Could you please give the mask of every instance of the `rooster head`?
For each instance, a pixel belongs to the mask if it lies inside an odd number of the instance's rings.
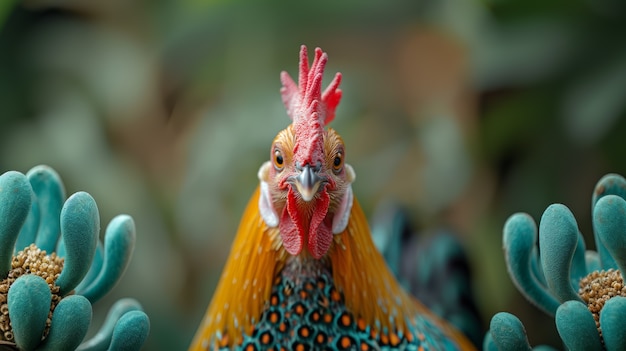
[[[335,234],[340,234],[346,228],[352,203],[352,195],[351,184],[355,177],[352,167],[345,163],[345,149],[342,139],[333,129],[324,127],[335,118],[335,111],[343,93],[338,89],[342,76],[338,72],[328,87],[322,92],[322,75],[329,57],[316,47],[314,61],[309,68],[306,46],[302,45],[300,53],[299,76],[297,85],[286,71],[281,73],[281,96],[292,124],[277,135],[270,150],[270,161],[265,162],[259,170],[259,178],[261,182],[261,195],[259,201],[259,209],[266,224],[271,227],[278,226],[284,247],[290,255],[299,255],[307,248],[304,252],[317,259],[321,258],[328,252]]]

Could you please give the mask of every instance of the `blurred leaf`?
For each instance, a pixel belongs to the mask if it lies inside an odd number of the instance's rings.
[[[622,54],[611,58],[611,62],[592,67],[591,72],[579,78],[566,92],[564,103],[564,127],[571,137],[576,141],[584,144],[595,143],[607,133],[615,124],[626,106],[624,95],[626,88],[626,51]]]
[[[588,11],[588,2],[583,0],[574,1],[568,0],[538,1],[522,1],[500,0],[487,0],[494,15],[496,15],[499,19],[511,22],[521,19],[526,19],[538,16],[544,16],[546,15],[560,17],[575,15]]]
[[[13,7],[13,5],[15,2],[15,0],[3,0],[5,1],[0,1],[0,28],[2,28],[4,23],[10,12]]]
[[[544,116],[551,114],[554,97],[547,89],[535,89],[534,91],[514,92],[502,92],[493,96],[486,96],[488,108],[483,112],[483,123],[482,140],[485,156],[492,159],[497,159],[512,149],[520,147],[530,147],[544,136],[549,134],[552,129],[552,121]]]
[[[473,73],[480,89],[492,89],[510,85],[519,86],[544,81],[553,77],[566,68],[575,49],[578,45],[579,30],[568,23],[560,20],[547,18],[543,19],[533,18],[521,22],[497,24],[486,30],[484,34],[476,44],[473,52],[475,65]]]

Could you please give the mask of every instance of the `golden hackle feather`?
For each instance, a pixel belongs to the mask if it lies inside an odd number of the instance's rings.
[[[262,310],[270,295],[276,274],[282,269],[287,255],[281,244],[278,229],[267,227],[258,210],[259,188],[257,187],[243,215],[225,267],[201,326],[195,336],[190,350],[206,350],[205,344],[215,335],[228,335],[226,339],[231,346],[241,340],[243,331],[248,333],[261,314]]]
[[[409,332],[409,319],[420,314],[427,315],[433,320],[437,322],[440,328],[460,345],[463,350],[475,350],[474,346],[457,330],[448,323],[440,319],[403,289],[392,274],[383,257],[375,246],[373,242],[367,220],[358,202],[355,197],[353,204],[348,225],[344,232],[335,236],[334,244],[329,252],[333,273],[334,282],[344,294],[346,306],[357,318],[362,318],[367,324],[380,330],[394,330],[405,335]]]

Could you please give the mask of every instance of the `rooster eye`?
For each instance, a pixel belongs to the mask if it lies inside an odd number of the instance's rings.
[[[274,152],[274,156],[273,161],[274,165],[277,170],[282,170],[284,164],[284,160],[281,152],[279,151],[281,150],[275,150]]]
[[[333,161],[333,168],[335,172],[339,172],[342,168],[343,164],[343,154],[340,152],[338,152],[335,157]]]

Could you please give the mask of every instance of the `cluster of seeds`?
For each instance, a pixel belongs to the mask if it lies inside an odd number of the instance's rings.
[[[611,298],[617,296],[622,296],[626,297],[626,287],[622,276],[619,270],[610,269],[605,271],[595,271],[582,278],[579,283],[579,295],[587,305],[589,309],[592,313],[601,337],[602,333],[599,321],[600,312],[607,301]]]
[[[46,324],[43,337],[47,336],[50,327],[52,314],[56,306],[61,299],[59,292],[59,287],[55,285],[55,281],[59,276],[62,270],[64,261],[62,257],[58,257],[55,252],[47,256],[46,251],[38,248],[32,243],[30,246],[19,252],[12,258],[12,266],[6,278],[0,282],[0,340],[12,342],[14,338],[10,321],[7,301],[7,297],[10,286],[19,277],[25,274],[34,274],[43,278],[50,288],[52,295],[50,310]]]

